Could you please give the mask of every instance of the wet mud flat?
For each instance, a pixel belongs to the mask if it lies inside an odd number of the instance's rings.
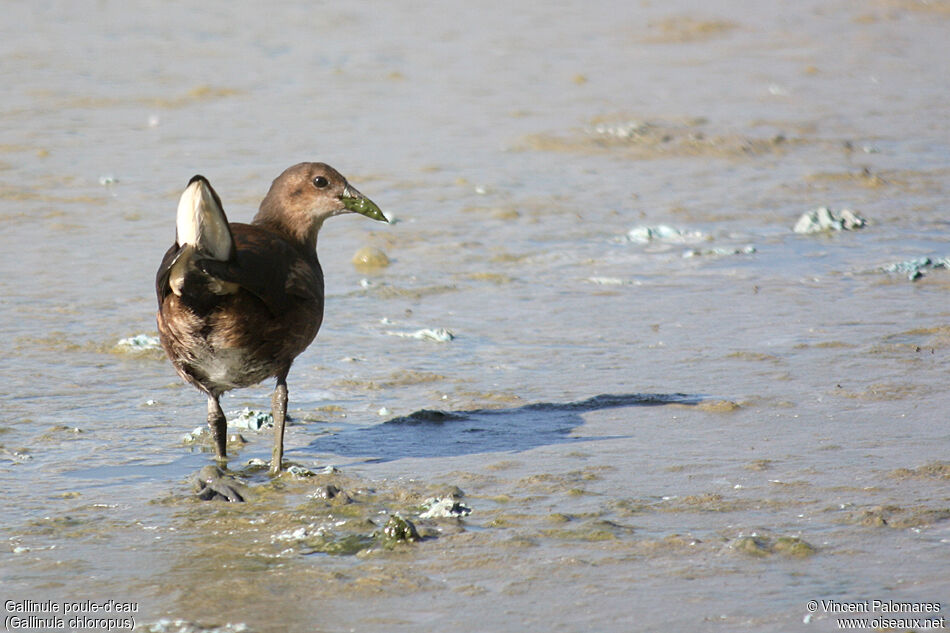
[[[563,441],[521,452],[485,452],[450,458],[418,456],[343,467],[295,464],[276,481],[266,476],[266,466],[233,466],[233,474],[246,484],[244,504],[198,501],[186,480],[163,496],[149,498],[152,487],[121,486],[108,494],[114,503],[89,502],[103,493],[87,489],[48,504],[57,510],[8,531],[17,570],[7,580],[54,598],[118,596],[139,602],[146,630],[300,630],[315,623],[323,630],[387,627],[410,631],[479,621],[479,630],[520,626],[562,629],[687,625],[704,612],[699,628],[719,629],[754,625],[780,631],[801,621],[808,595],[850,596],[886,591],[892,599],[918,600],[945,584],[945,575],[932,561],[948,539],[945,491],[950,465],[936,461],[917,467],[883,467],[869,468],[851,455],[856,449],[824,437],[809,450],[767,429],[775,424],[773,403],[715,401],[691,397],[630,394],[555,405],[485,410],[445,417],[427,413],[339,433],[339,442],[359,446],[361,434],[399,433],[382,427],[424,427],[429,441],[449,443],[463,433],[505,434],[499,425],[558,426]],[[668,432],[645,443],[630,435],[630,428],[663,425]],[[54,579],[91,573],[99,576],[93,589]],[[410,440],[392,440],[392,452],[423,452]],[[721,585],[743,591],[739,599],[724,602]],[[860,437],[861,453],[873,452],[874,438]],[[689,614],[675,614],[680,603],[689,604]],[[868,570],[867,557],[885,562]],[[909,562],[907,549],[921,552]],[[550,604],[564,610],[552,617]]]
[[[950,349],[947,114],[939,65],[950,15],[945,2],[900,2],[779,7],[722,1],[702,12],[677,3],[520,8],[497,12],[457,7],[431,24],[434,56],[413,44],[418,25],[406,12],[356,7],[311,25],[304,5],[286,5],[271,19],[213,2],[199,10],[201,29],[181,7],[153,13],[117,7],[104,22],[19,15],[30,39],[5,26],[6,71],[24,79],[4,109],[12,127],[0,146],[2,401],[0,484],[4,492],[0,573],[6,600],[135,602],[139,631],[427,631],[836,630],[835,613],[808,609],[810,600],[938,602],[945,617],[950,526],[946,367]],[[245,504],[197,499],[191,480],[211,460],[201,396],[178,381],[154,344],[152,277],[170,238],[178,188],[197,170],[219,182],[229,217],[244,222],[287,156],[357,165],[352,180],[398,221],[384,230],[340,221],[320,238],[328,292],[326,322],[316,342],[291,370],[287,473],[267,478],[269,384],[231,394],[221,402],[233,421],[229,468],[242,485]],[[200,79],[152,64],[133,62],[170,56],[205,71]],[[320,88],[280,69],[313,67]],[[231,11],[258,30],[236,29],[220,16]],[[94,53],[79,57],[57,42],[79,42]],[[356,52],[346,43],[369,32],[373,41]],[[553,47],[568,60],[552,67]],[[108,56],[108,70],[87,63]]]

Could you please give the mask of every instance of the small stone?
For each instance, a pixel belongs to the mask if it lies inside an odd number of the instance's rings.
[[[286,470],[287,473],[295,477],[300,478],[306,478],[314,476],[316,473],[309,469],[298,465],[290,465]]]
[[[271,412],[252,410],[246,407],[232,416],[227,422],[227,426],[255,431],[258,431],[266,427],[273,427],[273,418]]]
[[[333,484],[329,484],[319,487],[309,496],[314,499],[319,499],[327,501],[331,501],[334,505],[345,505],[353,502],[352,498],[345,492]]]
[[[319,487],[311,496],[324,499],[332,499],[338,496],[342,492],[336,485],[331,484]]]
[[[816,551],[812,545],[797,537],[787,537],[783,536],[778,538],[773,545],[773,550],[777,553],[796,558],[804,558],[813,555]]]
[[[194,428],[191,432],[182,436],[182,441],[186,444],[192,444],[200,441],[203,437],[209,433],[208,429],[202,425]]]
[[[837,215],[827,207],[820,207],[812,211],[804,213],[798,220],[793,228],[794,233],[807,234],[848,230],[854,230],[865,227],[868,222],[852,210],[844,209]]]
[[[353,264],[359,271],[368,271],[387,267],[391,262],[385,253],[379,249],[374,247],[362,247],[354,255],[352,259]]]
[[[637,226],[628,231],[626,236],[628,241],[636,243],[644,244],[655,241],[674,243],[682,243],[698,241],[703,239],[703,234],[699,232],[691,232],[678,229],[668,225],[661,224],[654,226]]]
[[[840,219],[842,226],[845,230],[852,230],[866,226],[866,220],[851,210],[847,209],[843,209],[840,213]]]
[[[194,491],[197,497],[202,500],[219,500],[231,502],[244,502],[244,492],[242,484],[216,466],[207,465],[194,475],[192,482]]]
[[[391,515],[382,532],[392,545],[398,542],[412,542],[419,541],[420,537],[416,529],[414,524],[410,521],[398,515]]]
[[[895,273],[906,274],[910,281],[915,281],[924,276],[924,270],[932,270],[940,268],[950,268],[950,258],[945,257],[943,258],[932,259],[928,257],[922,257],[899,262],[882,267],[880,270],[886,273]]]
[[[731,547],[735,550],[756,557],[765,557],[771,554],[771,552],[767,542],[757,537],[749,536],[747,537],[740,537],[732,542]]]
[[[460,518],[471,514],[471,508],[464,505],[455,498],[450,496],[439,498],[429,498],[424,501],[423,505],[428,508],[418,516],[423,519],[442,518]]]

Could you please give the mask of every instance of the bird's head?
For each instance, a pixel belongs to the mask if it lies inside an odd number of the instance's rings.
[[[317,232],[327,218],[345,213],[354,212],[384,222],[388,221],[377,205],[357,190],[335,169],[324,163],[306,162],[289,167],[275,179],[261,204],[255,223],[278,228],[305,242],[315,241]]]

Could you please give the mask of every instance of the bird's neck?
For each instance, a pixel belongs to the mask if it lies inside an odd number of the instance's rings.
[[[262,203],[260,210],[251,222],[280,235],[286,240],[306,252],[315,252],[316,248],[318,235],[323,223],[322,219],[309,218],[305,221],[294,221],[299,219],[283,213],[274,212]]]

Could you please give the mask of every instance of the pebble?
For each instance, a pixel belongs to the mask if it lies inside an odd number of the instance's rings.
[[[941,268],[946,269],[950,268],[950,257],[932,259],[928,257],[919,258],[898,262],[882,267],[881,271],[887,273],[892,273],[907,274],[909,281],[915,281],[924,276],[924,270],[933,270]]]
[[[295,477],[300,478],[314,477],[317,474],[315,472],[305,467],[297,465],[290,465],[286,470],[286,472]]]
[[[205,435],[209,433],[207,427],[202,426],[198,426],[189,433],[182,436],[182,441],[187,444],[195,443],[201,439]]]
[[[336,486],[332,484],[328,484],[323,486],[318,487],[315,492],[310,495],[311,498],[329,500],[333,499],[342,494],[342,491]]]
[[[420,536],[414,524],[410,521],[398,515],[391,515],[387,523],[383,528],[383,533],[388,540],[393,544],[403,541],[408,542],[415,542],[420,540]]]
[[[706,238],[701,232],[695,231],[686,231],[664,224],[652,226],[643,225],[634,227],[627,232],[626,239],[630,242],[644,244],[656,241],[671,243],[686,243],[697,242]]]
[[[268,428],[273,427],[273,418],[271,413],[263,411],[252,410],[246,407],[228,420],[228,426],[232,427],[258,431],[266,427]]]
[[[794,226],[793,231],[800,234],[810,234],[830,231],[854,230],[865,227],[868,221],[850,209],[842,209],[837,215],[827,207],[820,207],[814,210],[804,213],[798,220]]]
[[[352,259],[353,265],[359,270],[363,271],[384,268],[390,265],[390,261],[387,255],[380,249],[373,247],[362,247],[354,255]]]
[[[444,497],[442,498],[427,498],[422,504],[428,508],[418,516],[423,519],[438,518],[460,518],[471,514],[471,508],[464,505],[456,499],[451,497]]]

